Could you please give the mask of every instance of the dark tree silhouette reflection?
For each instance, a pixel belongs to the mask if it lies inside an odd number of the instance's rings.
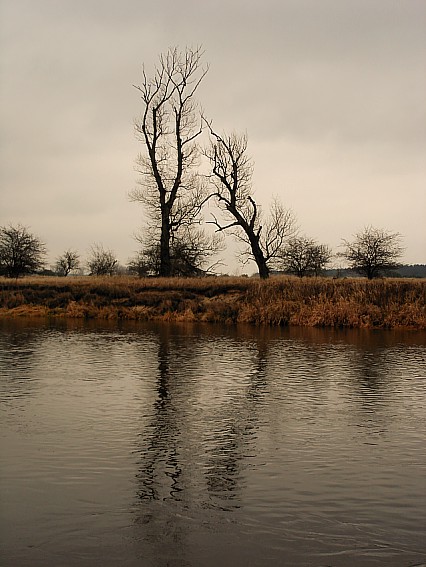
[[[138,476],[138,497],[142,499],[155,500],[170,498],[176,498],[181,489],[179,485],[179,478],[182,472],[182,467],[179,461],[179,448],[182,435],[181,430],[186,426],[179,414],[178,400],[174,391],[180,387],[178,374],[170,370],[170,364],[176,362],[179,369],[179,354],[187,360],[190,356],[191,346],[185,349],[185,353],[175,344],[170,336],[170,330],[165,327],[160,329],[157,338],[158,375],[156,381],[156,397],[151,415],[151,421],[145,433],[141,435],[140,466]]]
[[[244,469],[250,465],[250,456],[254,451],[259,417],[258,413],[262,407],[261,400],[267,392],[266,370],[268,349],[266,341],[259,337],[256,342],[251,342],[248,350],[251,360],[251,368],[243,389],[237,392],[222,405],[215,420],[218,426],[214,431],[214,444],[207,450],[205,475],[208,491],[212,499],[216,500],[218,504],[228,501],[227,506],[232,500],[234,506],[239,507],[238,496],[244,485]],[[247,345],[241,345],[239,352],[247,351]]]
[[[239,507],[240,497],[245,485],[245,470],[251,466],[250,457],[254,451],[260,411],[263,406],[261,399],[267,392],[266,370],[267,360],[267,340],[225,336],[219,329],[208,334],[181,332],[171,326],[160,326],[154,336],[157,354],[157,374],[149,408],[143,408],[149,415],[139,436],[136,523],[138,541],[146,546],[146,557],[156,557],[159,565],[169,564],[190,565],[190,550],[194,535],[210,531],[217,521],[216,514]],[[228,354],[239,357],[234,376],[223,377],[229,366]],[[217,390],[218,399],[213,393],[217,381],[220,385]]]

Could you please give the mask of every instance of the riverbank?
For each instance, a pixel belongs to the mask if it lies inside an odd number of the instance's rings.
[[[385,279],[369,281],[361,278],[346,279],[274,277],[266,281],[244,277],[192,278],[138,278],[118,277],[71,277],[65,278],[43,277],[29,277],[17,280],[0,278],[0,317],[60,317],[73,318],[218,322],[223,324],[248,323],[256,325],[285,325],[358,328],[389,328],[426,329],[426,280],[414,279]]]

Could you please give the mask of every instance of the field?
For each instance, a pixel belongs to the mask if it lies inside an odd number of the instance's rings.
[[[15,280],[0,278],[0,317],[58,317],[75,318],[219,322],[225,324],[247,323],[255,325],[287,325],[321,327],[426,329],[426,281],[418,279],[384,279],[369,281],[361,278],[349,279],[273,277],[266,281],[250,278],[216,277],[206,278],[139,278],[114,276],[110,277],[71,277],[65,278],[43,277],[31,277]]]

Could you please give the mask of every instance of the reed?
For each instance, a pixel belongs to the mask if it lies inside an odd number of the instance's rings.
[[[316,327],[393,328],[426,329],[426,281],[418,279],[385,279],[369,281],[365,279],[346,279],[274,277],[266,281],[249,278],[165,278],[97,277],[65,278],[30,277],[17,280],[0,279],[0,317],[20,316],[180,321],[204,321],[228,324],[247,323],[258,325],[292,325]]]

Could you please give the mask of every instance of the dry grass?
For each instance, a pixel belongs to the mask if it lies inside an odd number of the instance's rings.
[[[426,280],[400,279],[384,279],[380,280],[307,278],[274,277],[267,281],[245,278],[163,278],[103,277],[60,278],[32,277],[15,281],[0,278],[0,316],[23,316],[148,320],[221,322],[227,324],[242,322],[258,325],[292,325],[316,327],[396,328],[426,329],[426,311],[425,306]]]

